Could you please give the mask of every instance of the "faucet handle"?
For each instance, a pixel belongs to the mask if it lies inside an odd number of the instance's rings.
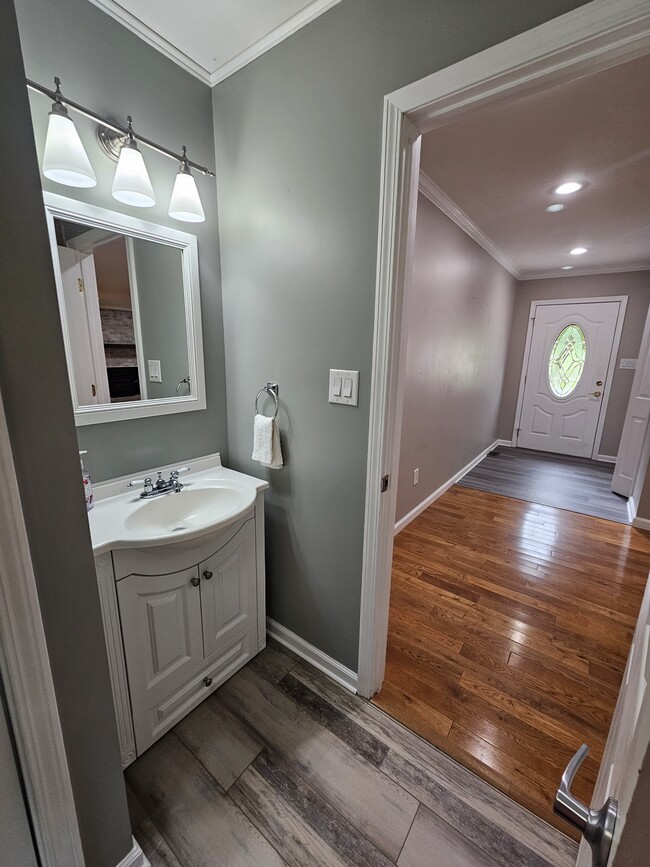
[[[189,472],[190,468],[190,467],[186,466],[183,466],[172,471],[170,477],[173,478],[177,478],[180,474],[184,473]]]
[[[143,485],[145,491],[150,491],[153,487],[151,478],[149,477],[143,479],[136,479],[132,480],[127,483],[127,487],[131,488],[136,487]]]

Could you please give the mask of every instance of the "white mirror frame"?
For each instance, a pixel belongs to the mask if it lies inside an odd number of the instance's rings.
[[[197,236],[44,191],[45,210],[52,253],[52,257],[76,426],[85,425],[206,409],[206,405],[198,262]],[[191,394],[177,397],[150,399],[112,404],[79,406],[72,362],[72,344],[66,316],[55,229],[56,218],[74,222],[83,222],[94,227],[120,231],[126,235],[159,243],[179,249],[182,256],[182,264],[188,358]]]

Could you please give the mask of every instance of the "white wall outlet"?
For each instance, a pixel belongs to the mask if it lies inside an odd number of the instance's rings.
[[[149,381],[161,383],[162,382],[161,369],[161,364],[160,360],[148,360]]]
[[[329,397],[328,399],[330,403],[339,403],[347,405],[358,406],[359,371],[344,370],[338,369],[330,369],[329,374]]]
[[[621,359],[619,367],[622,369],[636,369],[637,365],[637,359]]]
[[[415,468],[413,471],[413,486],[416,486],[419,482],[419,468]]]

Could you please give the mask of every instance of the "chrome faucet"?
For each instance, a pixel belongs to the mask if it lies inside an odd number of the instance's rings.
[[[184,486],[178,480],[179,474],[189,471],[189,467],[185,466],[171,471],[169,480],[164,480],[162,472],[158,472],[155,484],[150,477],[143,479],[134,479],[127,483],[127,487],[135,487],[141,485],[145,486],[140,494],[140,498],[148,498],[163,494],[174,492],[180,492]]]

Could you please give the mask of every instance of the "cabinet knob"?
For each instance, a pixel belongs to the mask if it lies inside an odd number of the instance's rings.
[[[210,580],[213,576],[213,572],[208,570],[207,570],[203,572],[203,576],[206,580]]]
[[[191,578],[191,584],[196,587],[200,585],[200,579],[198,575],[196,575]]]
[[[211,686],[212,682],[212,678],[208,676],[206,676],[203,681],[206,688]]]

